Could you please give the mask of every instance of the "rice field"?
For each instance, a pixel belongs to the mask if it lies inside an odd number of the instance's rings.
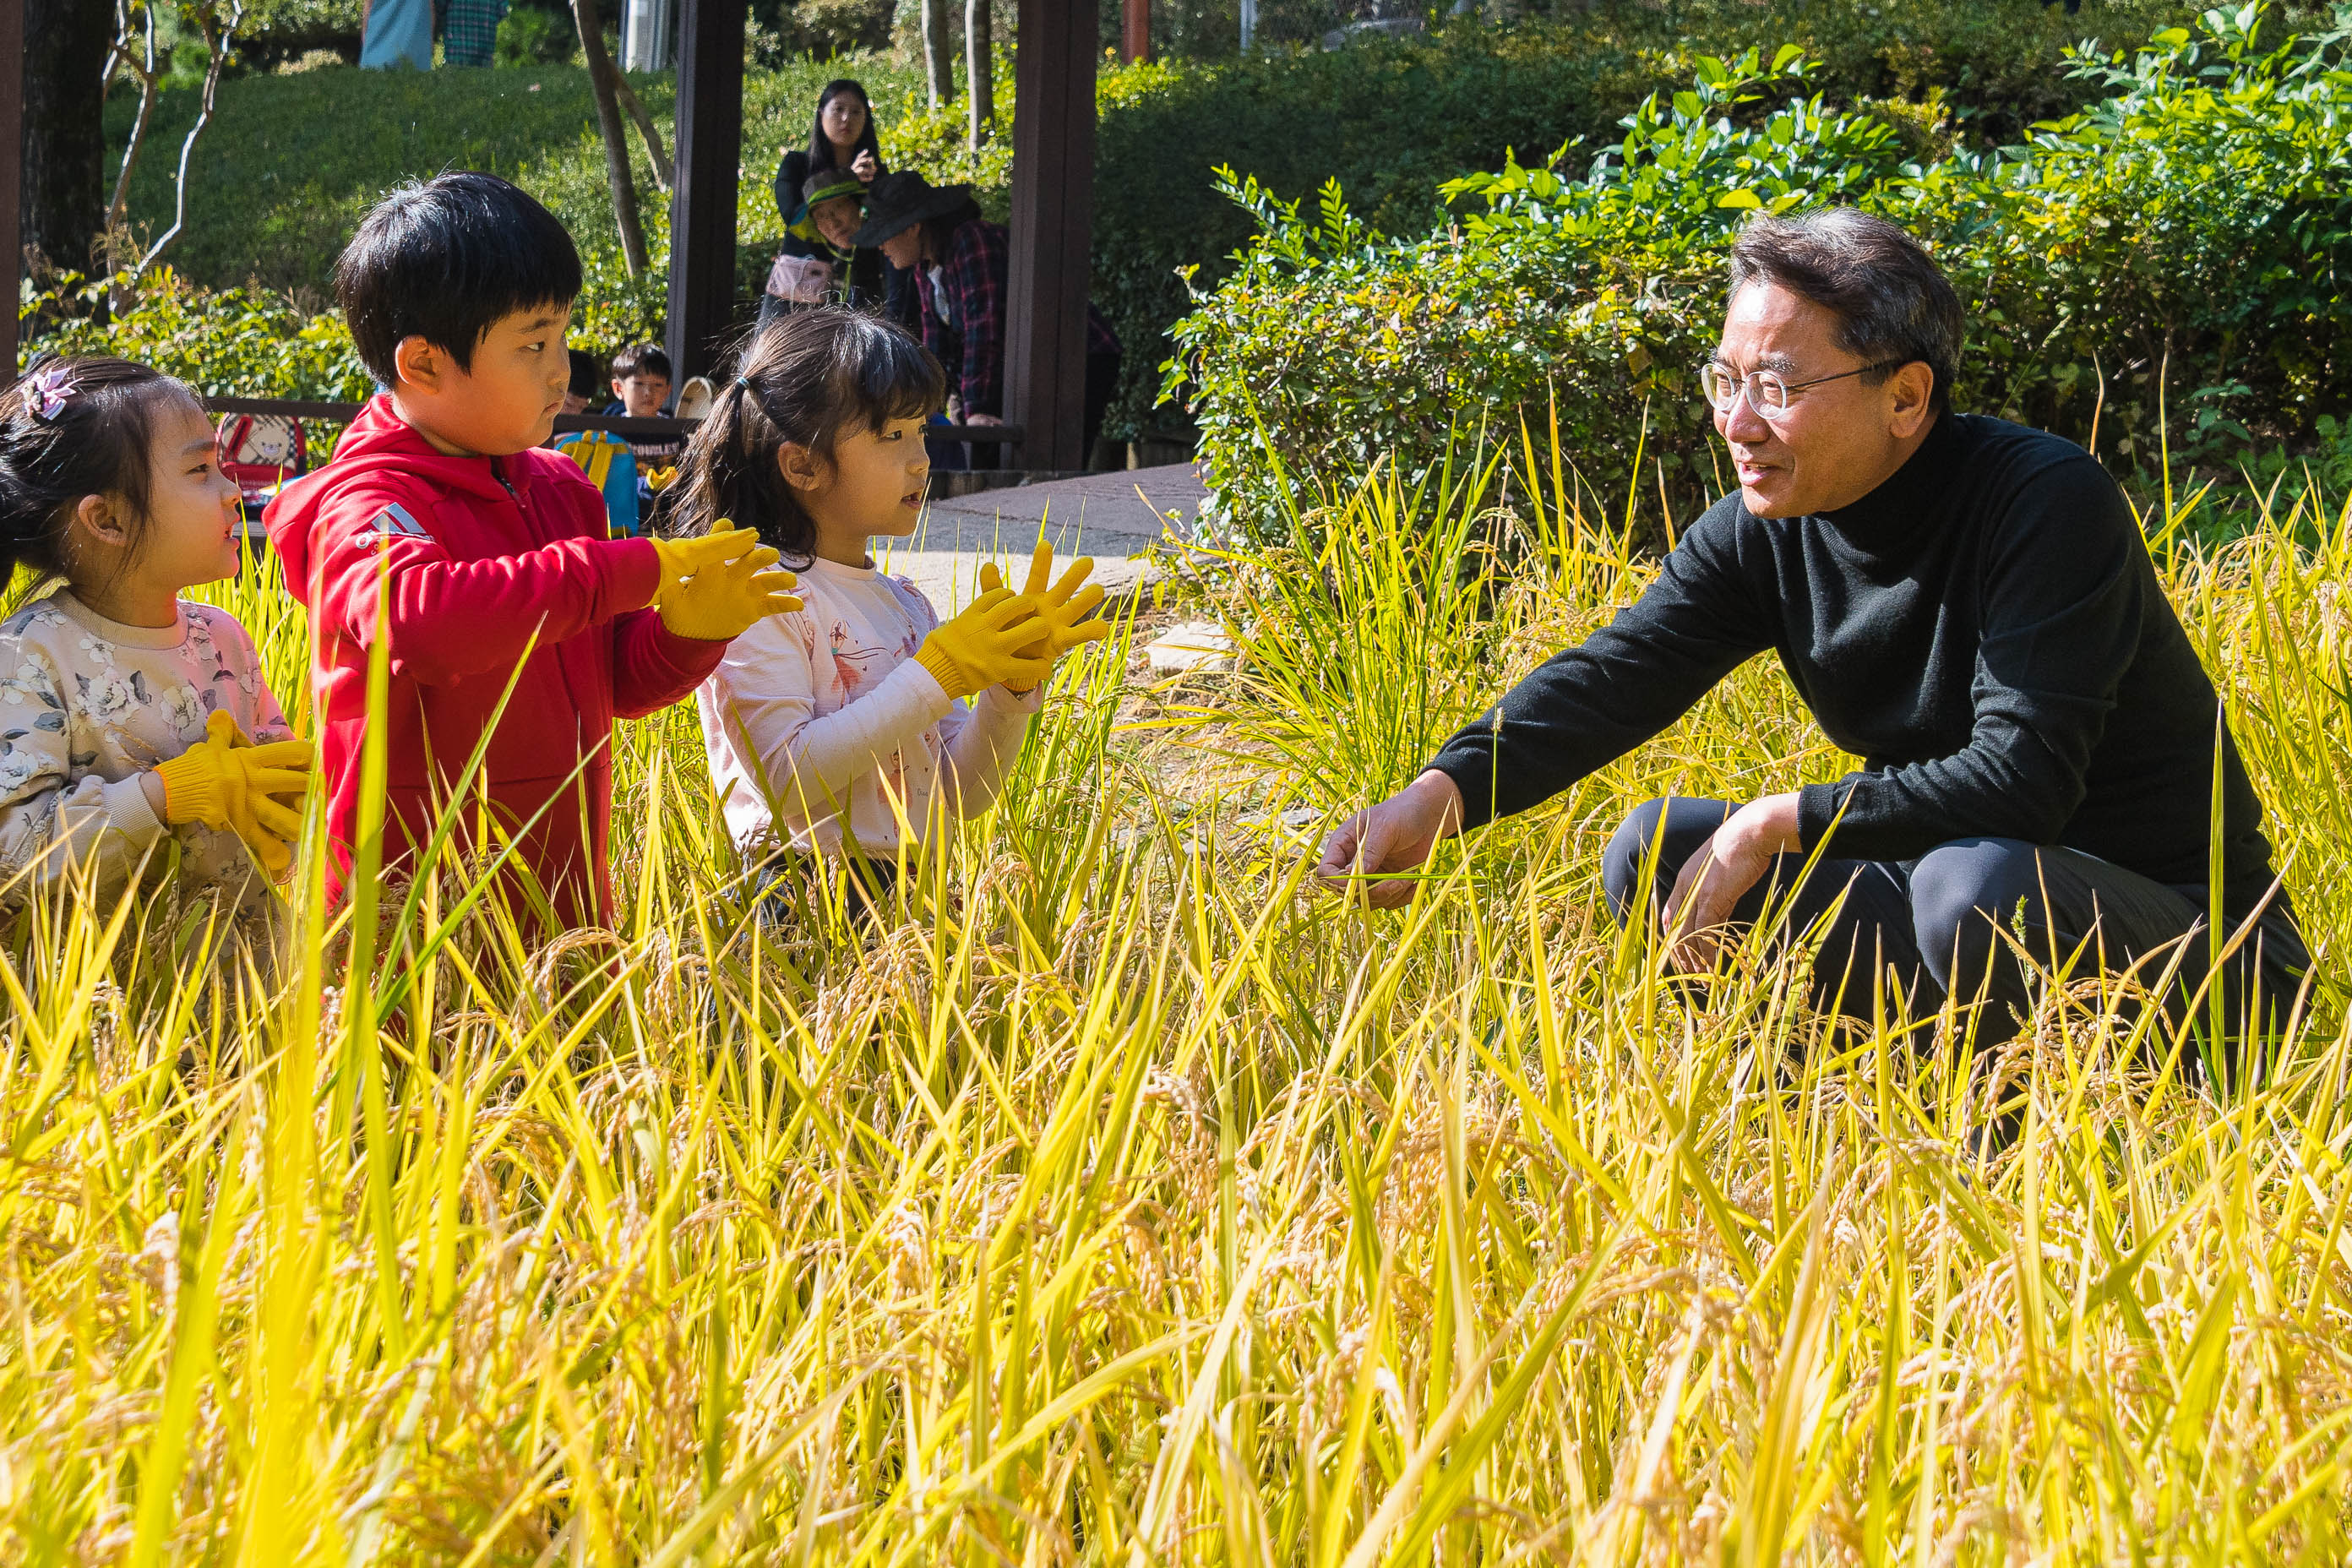
[[[1431,743],[1513,674],[1601,620],[1654,571],[1556,482],[1532,527],[1499,528],[1476,477],[1411,497],[1375,477],[1310,509],[1292,547],[1238,554],[1182,594],[1244,635],[1241,673],[1153,688],[1124,639],[1066,665],[1013,785],[870,924],[825,886],[788,884],[773,919],[725,840],[688,708],[623,731],[619,928],[540,943],[455,860],[332,915],[298,889],[278,952],[247,951],[169,899],[37,904],[0,952],[0,1557],[12,1563],[1275,1564],[2338,1563],[2352,1553],[2346,1455],[2352,1415],[2352,1046],[2336,959],[2351,929],[2351,521],[2339,496],[2213,490],[2150,503],[2165,581],[2226,693],[2323,975],[2253,1081],[2216,1092],[2165,1025],[2061,966],[2005,1064],[2024,1103],[2022,1138],[1990,1161],[1958,1148],[1973,1081],[1925,1018],[1833,1033],[1802,1009],[1799,965],[1746,948],[1704,1001],[1664,981],[1655,944],[1615,931],[1599,903],[1597,852],[1625,809],[1664,788],[1744,797],[1843,771],[1774,668],[1751,665],[1661,740],[1551,805],[1441,852],[1410,910],[1374,916],[1301,886],[1322,821],[1408,777]],[[290,706],[305,628],[259,569],[220,594],[256,629]]]

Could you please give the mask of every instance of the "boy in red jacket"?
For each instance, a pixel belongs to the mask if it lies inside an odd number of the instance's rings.
[[[491,811],[564,923],[609,923],[613,905],[606,874],[613,720],[646,714],[687,696],[717,665],[728,639],[767,615],[798,607],[790,576],[748,531],[717,531],[693,541],[608,540],[603,500],[574,464],[544,443],[570,380],[564,334],[582,274],[565,229],[532,197],[493,175],[459,172],[394,192],[370,214],[336,266],[336,287],[360,356],[382,384],[323,468],[284,491],[265,514],[290,587],[313,617],[313,682],[331,851],[330,893],[341,891],[357,829],[369,653],[381,626],[390,664],[384,864],[391,870],[430,837],[438,815],[460,808],[459,847],[468,847],[477,799],[453,800],[454,784],[488,728],[482,773]]]

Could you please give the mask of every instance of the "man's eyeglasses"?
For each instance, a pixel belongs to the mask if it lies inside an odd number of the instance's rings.
[[[1769,421],[1787,415],[1797,395],[1808,389],[1839,380],[1895,369],[1909,362],[1903,359],[1885,360],[1834,374],[1790,384],[1774,371],[1759,370],[1743,377],[1735,374],[1717,361],[1709,358],[1698,367],[1702,393],[1717,413],[1729,414],[1744,392],[1753,411]]]

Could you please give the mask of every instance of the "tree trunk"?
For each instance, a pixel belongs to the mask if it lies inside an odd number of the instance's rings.
[[[601,133],[606,154],[609,186],[627,271],[632,279],[642,277],[650,268],[637,205],[625,127],[618,102],[616,68],[604,46],[594,0],[570,0],[589,71]]]
[[[26,0],[25,6],[25,67],[22,155],[21,244],[51,266],[82,272],[93,265],[93,248],[103,234],[107,205],[101,76],[115,37],[112,8],[98,0]]]
[[[968,145],[971,152],[976,155],[992,132],[994,117],[992,59],[992,30],[990,0],[966,0],[966,47],[970,104]]]
[[[955,86],[948,5],[948,0],[921,0],[921,39],[928,76],[929,106],[934,111],[955,100]]]

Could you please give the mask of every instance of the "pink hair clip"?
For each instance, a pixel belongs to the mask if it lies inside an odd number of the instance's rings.
[[[75,390],[68,383],[70,366],[60,363],[45,367],[33,376],[27,387],[26,408],[39,420],[45,423],[54,420],[70,400]]]

